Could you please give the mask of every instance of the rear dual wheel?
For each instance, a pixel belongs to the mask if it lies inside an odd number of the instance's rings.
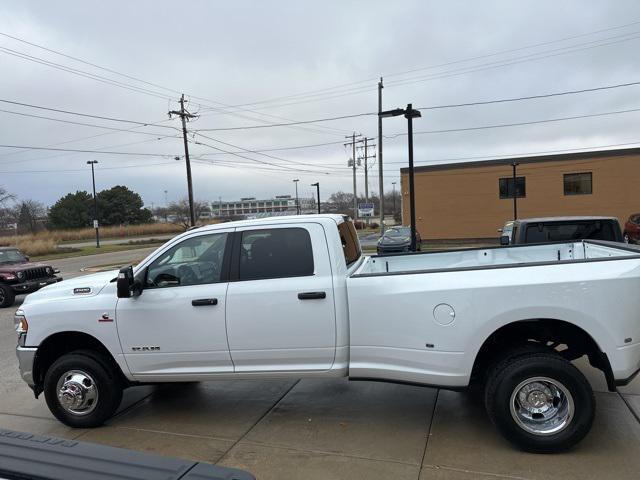
[[[568,449],[584,438],[591,428],[595,413],[595,399],[590,385],[582,373],[568,361],[554,352],[513,355],[506,358],[489,373],[485,391],[485,404],[489,417],[505,438],[524,450],[539,453],[552,453]]]

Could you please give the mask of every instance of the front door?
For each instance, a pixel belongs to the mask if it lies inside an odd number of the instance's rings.
[[[192,375],[233,371],[226,337],[225,318],[227,279],[226,264],[230,250],[227,246],[231,239],[232,230],[211,233],[197,233],[168,248],[154,259],[143,271],[137,272],[136,277],[143,281],[144,287],[141,295],[135,297],[118,299],[116,313],[117,327],[126,362],[133,375],[139,376]]]
[[[320,224],[305,224],[298,226],[264,226],[238,229],[232,258],[231,279],[227,294],[227,327],[230,350],[236,372],[267,371],[293,371],[328,370],[334,362],[336,338],[335,315],[331,265],[323,228]]]

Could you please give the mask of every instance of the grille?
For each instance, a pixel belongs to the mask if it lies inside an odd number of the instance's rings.
[[[46,271],[46,267],[39,267],[37,268],[33,268],[24,270],[23,272],[25,275],[25,280],[32,280],[44,278],[50,277],[49,276]]]

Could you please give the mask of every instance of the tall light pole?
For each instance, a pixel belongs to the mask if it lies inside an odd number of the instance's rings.
[[[296,209],[297,215],[300,215],[300,210],[298,192],[298,185],[299,179],[293,179],[293,181],[295,185],[295,193],[296,205]]]
[[[382,150],[383,145],[382,122],[382,116],[380,115],[382,112],[382,99],[383,79],[381,76],[378,86],[378,164],[379,175],[380,215],[380,234],[383,235],[385,227],[384,224],[384,192],[383,169],[383,154]]]
[[[410,251],[416,251],[416,230],[415,207],[414,171],[413,146],[413,118],[417,118],[421,117],[420,111],[412,108],[412,104],[407,104],[406,110],[399,108],[391,110],[380,112],[379,117],[384,118],[403,115],[407,119],[408,137],[408,152],[409,174],[409,186],[411,241]]]
[[[517,193],[516,182],[517,178],[516,173],[516,169],[519,164],[513,161],[512,165],[512,169],[513,173],[512,172],[513,190],[513,221],[517,220]]]
[[[311,184],[311,186],[315,186],[317,191],[317,213],[320,214],[320,191],[319,182],[315,182],[317,183]]]
[[[396,208],[396,199],[395,186],[397,182],[393,181],[395,182],[392,182],[393,194],[392,192],[393,206],[393,214],[394,220],[395,222]]]
[[[94,208],[94,215],[93,226],[95,230],[96,236],[96,248],[100,248],[99,230],[98,211],[98,206],[96,193],[94,165],[99,162],[96,160],[93,160],[85,162],[91,165],[92,179],[93,190]]]

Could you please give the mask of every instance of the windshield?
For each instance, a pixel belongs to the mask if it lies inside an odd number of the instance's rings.
[[[0,264],[18,263],[27,261],[26,258],[16,249],[12,249],[10,250],[0,250]]]
[[[410,236],[410,228],[406,227],[401,227],[403,228],[391,228],[389,229],[385,232],[384,236],[389,237],[406,237]]]

